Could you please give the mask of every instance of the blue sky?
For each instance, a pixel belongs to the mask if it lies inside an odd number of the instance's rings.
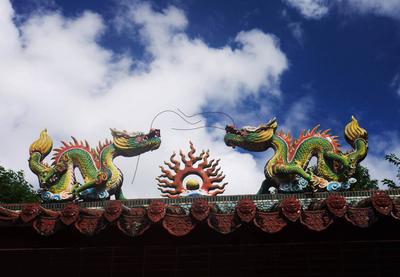
[[[94,141],[108,137],[107,131],[89,131],[87,127],[99,128],[112,127],[130,128],[130,121],[123,121],[122,117],[141,118],[143,122],[133,124],[135,128],[147,128],[151,115],[164,108],[180,108],[189,113],[217,110],[229,113],[239,125],[257,125],[276,115],[281,127],[296,133],[320,123],[322,128],[331,128],[333,133],[341,135],[351,115],[355,115],[370,135],[370,156],[364,163],[378,179],[394,177],[396,173],[383,159],[385,152],[400,152],[400,0],[336,0],[228,1],[179,1],[157,1],[144,3],[140,1],[40,1],[14,0],[9,11],[12,26],[19,34],[18,42],[25,53],[17,58],[32,67],[32,72],[42,72],[39,68],[45,68],[42,75],[26,80],[26,84],[32,83],[29,90],[40,81],[53,83],[36,113],[32,107],[36,104],[23,99],[25,94],[13,92],[12,85],[4,95],[8,108],[17,105],[11,112],[15,123],[2,122],[10,132],[19,128],[15,135],[25,137],[20,147],[26,149],[42,127],[54,126],[54,141],[77,133]],[[209,148],[226,160],[226,174],[241,168],[238,159],[251,164],[241,170],[249,172],[245,178],[256,185],[249,186],[248,193],[253,193],[262,177],[262,167],[270,153],[254,156],[224,148],[220,142],[222,134],[215,130],[205,130],[201,133],[167,133],[168,137],[181,136],[182,140],[172,138],[159,158],[167,158],[166,154],[179,147],[185,148],[185,140],[196,138],[199,148]],[[137,88],[154,91],[154,110],[150,100],[138,105],[148,106],[148,114],[132,105],[132,111],[117,115],[107,108],[108,116],[98,123],[86,110],[80,118],[70,107],[60,105],[56,111],[61,114],[51,122],[46,115],[47,106],[52,102],[66,101],[72,106],[79,102],[88,101],[85,107],[91,108],[89,103],[111,103],[114,108],[124,101],[123,91]],[[9,141],[0,152],[0,161],[13,168],[26,168],[24,156],[17,157],[8,149],[16,149]],[[67,74],[58,82],[45,71],[53,67],[57,70],[83,69],[81,74]],[[182,123],[161,118],[158,126],[163,130]],[[245,193],[235,182],[240,177],[231,173],[232,193]],[[203,120],[213,124],[226,124],[225,118],[203,116]],[[142,194],[132,189],[132,196],[156,195],[155,190],[143,190]],[[95,53],[88,61],[80,64],[90,49]],[[82,90],[76,100],[71,96],[74,89]],[[142,97],[139,91],[128,94],[133,99]],[[49,91],[62,87],[66,91],[59,94]],[[155,171],[143,169],[142,175],[153,175]],[[69,56],[81,57],[75,61],[61,58]],[[143,167],[158,167],[149,160]],[[35,95],[42,86],[25,93]],[[150,80],[139,85],[135,78]],[[68,48],[65,52],[56,50],[60,45]],[[82,80],[82,75],[92,72],[88,79]],[[82,86],[70,87],[71,83],[78,84],[82,81]],[[133,168],[131,161],[122,168]],[[60,122],[66,122],[63,128],[58,127]],[[193,92],[187,96],[185,89]],[[8,39],[3,32],[1,39]],[[85,99],[79,98],[86,93]]]
[[[288,3],[284,1],[230,1],[228,6],[224,1],[153,1],[154,9],[161,11],[171,5],[183,10],[190,22],[186,33],[193,38],[201,37],[211,47],[222,47],[234,39],[238,31],[256,28],[279,38],[280,47],[289,61],[289,69],[282,75],[280,88],[284,94],[278,110],[274,111],[278,118],[285,113],[285,108],[291,105],[298,99],[309,96],[314,101],[314,107],[310,107],[310,122],[317,122],[341,132],[342,122],[348,120],[349,114],[356,114],[369,130],[379,132],[398,129],[398,123],[395,119],[400,117],[400,97],[399,93],[400,80],[395,78],[400,71],[400,18],[394,19],[389,16],[370,14],[362,14],[335,8],[324,17],[316,19],[306,18]],[[51,10],[60,12],[67,17],[75,17],[81,15],[83,11],[88,10],[98,13],[111,25],[122,7],[115,1],[33,1],[29,4],[25,1],[13,0],[13,6],[18,14],[25,15],[44,7]],[[143,49],[140,44],[135,43],[131,34],[117,33],[110,27],[101,39],[101,45],[116,52],[130,51],[134,57],[143,58]],[[253,103],[249,102],[249,109],[253,109]]]

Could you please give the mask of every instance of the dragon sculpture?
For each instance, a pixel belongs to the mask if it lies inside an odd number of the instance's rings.
[[[62,142],[63,146],[54,150],[53,163],[51,166],[44,162],[45,157],[50,153],[53,147],[53,142],[46,130],[42,131],[39,138],[31,144],[29,151],[30,156],[29,161],[29,166],[33,173],[37,175],[41,189],[42,189],[41,196],[44,201],[68,200],[77,198],[86,200],[103,199],[107,199],[114,194],[116,199],[124,199],[122,191],[123,175],[119,168],[114,164],[114,159],[119,156],[130,157],[136,156],[142,153],[158,149],[161,143],[160,134],[159,129],[152,129],[148,134],[140,133],[132,133],[111,129],[112,141],[107,140],[103,143],[100,143],[96,149],[91,148],[87,142],[80,142],[73,137],[73,143]],[[83,178],[83,184],[76,182],[75,170],[77,167]]]
[[[345,140],[353,147],[351,151],[344,153],[341,150],[336,136],[329,135],[329,130],[318,131],[319,125],[308,131],[303,131],[298,139],[293,140],[291,135],[277,130],[278,125],[275,118],[257,127],[244,127],[239,130],[230,125],[226,126],[226,133],[224,140],[227,146],[237,146],[246,150],[261,152],[270,148],[274,149],[274,155],[266,164],[264,172],[266,178],[259,193],[273,193],[277,190],[290,192],[308,190],[316,191],[322,189],[332,190],[347,189],[357,180],[352,177],[358,164],[366,157],[368,149],[368,140],[367,131],[360,127],[354,116],[344,129]],[[310,160],[314,157],[318,158],[315,166],[308,167]]]

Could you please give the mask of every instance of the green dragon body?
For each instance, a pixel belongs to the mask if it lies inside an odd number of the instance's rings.
[[[123,181],[123,175],[119,168],[114,164],[114,159],[119,156],[130,157],[139,155],[139,154],[157,149],[161,143],[159,130],[151,130],[148,134],[138,133],[129,133],[125,131],[119,131],[112,129],[113,141],[107,141],[104,143],[100,143],[96,149],[91,148],[87,142],[80,142],[73,138],[73,142],[69,143],[63,142],[63,146],[54,150],[53,162],[52,167],[42,161],[51,152],[53,143],[46,130],[42,131],[39,138],[30,147],[30,155],[29,164],[30,168],[38,177],[40,186],[43,190],[42,197],[45,201],[52,200],[66,200],[75,198],[92,199],[103,199],[115,195],[116,199],[124,199],[121,188]],[[75,169],[78,169],[83,178],[83,184],[76,182],[75,173]]]
[[[230,125],[226,127],[225,143],[229,146],[237,146],[250,151],[264,151],[270,148],[274,149],[274,155],[267,163],[265,167],[265,172],[266,180],[263,185],[278,187],[283,190],[284,185],[290,185],[297,184],[297,187],[304,188],[309,185],[315,190],[340,186],[340,183],[347,182],[355,172],[356,166],[367,156],[367,132],[359,126],[357,121],[353,116],[351,122],[346,125],[345,130],[345,137],[347,141],[354,149],[347,153],[342,153],[339,147],[336,137],[329,134],[329,130],[323,131],[318,131],[318,126],[307,132],[303,132],[298,139],[292,140],[290,133],[276,132],[277,127],[277,123],[275,119],[271,120],[266,124],[261,125],[257,127],[245,127],[239,130]],[[309,162],[314,157],[318,158],[316,166],[312,168],[308,168]],[[261,193],[265,193],[265,188],[262,186]]]

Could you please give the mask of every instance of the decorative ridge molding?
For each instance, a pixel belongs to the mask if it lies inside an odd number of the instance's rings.
[[[54,205],[57,209],[51,209],[47,203],[43,205],[26,203],[19,206],[20,210],[9,209],[10,205],[0,206],[0,228],[17,225],[26,226],[32,226],[40,235],[49,236],[70,225],[75,227],[80,233],[90,236],[96,234],[109,226],[116,224],[121,232],[129,236],[139,236],[154,224],[162,225],[172,236],[183,236],[188,234],[200,224],[206,224],[219,233],[226,234],[233,232],[243,225],[253,224],[261,230],[267,233],[276,233],[291,224],[302,224],[312,231],[323,231],[339,218],[344,218],[353,225],[362,228],[368,228],[381,217],[390,217],[396,220],[400,219],[399,213],[400,189],[392,191],[370,191],[368,197],[361,197],[354,193],[346,198],[342,193],[326,194],[326,198],[315,197],[298,199],[297,195],[291,194],[278,199],[260,199],[257,194],[250,197],[245,195],[216,197],[222,201],[215,201],[213,197],[185,199],[179,203],[168,201],[161,201],[171,199],[147,199],[118,201],[114,200],[101,202],[102,207],[90,207],[87,202],[78,204],[68,203],[62,204],[58,203]],[[136,201],[134,206],[128,206],[132,201]],[[91,203],[97,205],[99,201]],[[275,205],[269,205],[268,201]]]
[[[119,200],[125,207],[149,206],[151,202],[156,201],[162,202],[168,205],[185,205],[189,206],[198,199],[205,199],[209,204],[234,203],[242,199],[250,199],[256,202],[270,202],[274,204],[281,202],[284,198],[295,197],[303,204],[311,201],[324,200],[330,195],[339,195],[345,197],[348,203],[356,201],[358,202],[363,199],[371,197],[374,193],[380,190],[368,190],[366,191],[346,191],[329,193],[331,192],[302,193],[292,194],[264,194],[256,195],[252,194],[248,195],[225,195],[209,197],[193,197],[171,198],[151,198],[135,199]],[[75,203],[84,208],[106,208],[108,201],[93,201],[91,202],[81,202]],[[72,202],[66,202],[64,203],[44,203],[40,206],[46,209],[59,211]],[[20,211],[25,205],[30,203],[0,204],[1,207],[14,211]],[[394,189],[382,191],[390,197],[396,197],[400,198],[400,189]]]

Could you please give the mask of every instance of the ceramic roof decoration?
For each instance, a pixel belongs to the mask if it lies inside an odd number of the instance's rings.
[[[275,118],[257,127],[244,127],[238,130],[233,126],[227,126],[224,140],[227,146],[242,148],[249,151],[265,151],[271,147],[274,151],[273,157],[267,161],[264,173],[266,178],[259,192],[265,193],[271,192],[271,188],[285,192],[315,191],[322,190],[334,191],[349,189],[356,179],[352,178],[359,163],[366,157],[368,150],[368,135],[366,130],[359,126],[358,122],[353,115],[351,120],[345,127],[344,131],[345,139],[353,148],[350,152],[343,153],[340,149],[337,137],[329,134],[329,130],[318,131],[319,125],[315,126],[312,130],[303,131],[298,139],[293,139],[290,132],[277,131],[278,124]],[[310,160],[314,157],[318,158],[315,166],[309,167]]]
[[[170,158],[170,162],[164,162],[169,169],[160,166],[162,174],[157,178],[159,189],[164,197],[176,198],[186,196],[215,196],[224,192],[227,183],[221,183],[225,177],[219,166],[220,159],[209,159],[210,155],[209,150],[205,151],[204,150],[198,155],[195,154],[196,150],[191,141],[190,144],[190,150],[186,156],[181,149],[180,154],[181,162],[175,158],[176,153],[173,153]]]
[[[323,193],[316,193],[312,195],[298,194],[252,195],[206,197],[193,197],[158,199],[116,200],[95,202],[40,204],[9,204],[0,206],[0,222],[2,226],[30,226],[35,229],[38,234],[48,236],[73,225],[81,234],[92,236],[111,226],[116,226],[123,234],[135,237],[143,234],[155,224],[161,224],[166,231],[174,236],[183,236],[188,234],[199,225],[206,225],[222,234],[228,234],[245,225],[254,225],[260,230],[267,233],[276,233],[292,224],[302,224],[311,231],[323,231],[336,221],[345,221],[360,228],[368,228],[381,218],[391,219],[395,221],[400,220],[400,190],[370,191]]]
[[[53,162],[51,166],[43,161],[53,148],[53,142],[46,129],[42,131],[39,138],[30,145],[29,152],[29,166],[33,173],[37,175],[41,191],[41,196],[44,202],[55,201],[64,201],[78,199],[88,200],[105,199],[109,199],[110,195],[115,195],[116,199],[124,199],[122,191],[123,175],[119,168],[115,165],[113,160],[119,156],[130,157],[139,155],[142,153],[155,150],[159,148],[161,142],[160,137],[160,131],[156,129],[151,129],[149,133],[133,133],[111,129],[112,141],[107,140],[103,143],[100,143],[96,149],[90,147],[87,141],[83,142],[72,137],[73,142],[68,143],[63,141],[61,147],[54,149]],[[84,183],[82,184],[76,181],[75,172],[76,167],[82,175]]]

